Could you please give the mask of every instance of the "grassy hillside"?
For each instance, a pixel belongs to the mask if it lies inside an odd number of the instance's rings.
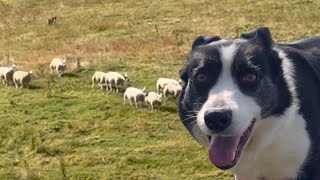
[[[268,0],[262,1],[228,0],[224,1],[194,0],[183,2],[168,0],[139,1],[111,0],[43,0],[39,1],[29,0],[1,0],[0,5],[0,65],[8,65],[14,61],[19,69],[36,71],[30,89],[17,90],[13,88],[0,87],[0,168],[0,179],[216,179],[227,180],[232,179],[230,174],[215,169],[208,159],[207,150],[195,143],[179,121],[175,100],[166,101],[160,112],[153,113],[145,109],[136,109],[122,103],[122,94],[106,93],[90,87],[90,78],[95,70],[128,72],[132,85],[139,87],[145,86],[150,90],[155,90],[155,80],[161,76],[178,78],[177,71],[185,59],[194,38],[198,35],[218,35],[229,38],[258,26],[269,26],[276,41],[283,42],[310,36],[319,35],[320,1],[302,0],[282,1]],[[55,56],[68,58],[68,73],[60,79],[54,78],[49,87],[48,63]],[[57,16],[57,24],[52,26],[46,25],[49,16]],[[82,69],[76,69],[76,59],[80,59]]]

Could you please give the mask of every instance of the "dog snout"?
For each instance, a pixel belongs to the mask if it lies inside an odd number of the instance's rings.
[[[224,109],[220,110],[207,110],[204,115],[204,119],[205,123],[208,128],[209,129],[215,133],[218,133],[223,131],[229,127],[231,123],[232,118],[232,114],[231,110],[227,109]]]

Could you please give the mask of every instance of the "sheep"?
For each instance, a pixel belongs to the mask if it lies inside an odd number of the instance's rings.
[[[156,83],[156,85],[157,93],[159,94],[161,90],[163,90],[166,85],[171,84],[179,85],[179,82],[177,80],[169,78],[159,78]]]
[[[145,101],[148,105],[151,110],[152,111],[153,111],[155,107],[159,110],[162,102],[162,94],[158,94],[155,92],[149,92],[146,97],[145,100]]]
[[[134,100],[136,108],[138,108],[138,102],[144,103],[145,102],[145,98],[147,94],[145,91],[145,86],[142,90],[134,87],[128,87],[125,92],[123,96],[123,104],[127,103],[126,102],[126,99],[128,99],[131,106],[132,106],[132,100]]]
[[[129,82],[129,80],[127,76],[127,73],[124,74],[124,75],[117,72],[109,71],[111,72],[106,73],[106,84],[109,85],[109,90],[112,91],[112,85],[115,85],[116,91],[118,94],[119,90],[119,86],[123,86],[122,87],[124,90],[127,85],[127,82]]]
[[[31,81],[32,71],[27,72],[23,71],[15,71],[13,75],[13,80],[16,88],[19,88],[19,86],[22,88],[27,87],[25,86],[29,85],[30,81]]]
[[[96,71],[92,77],[92,87],[91,85],[92,89],[95,83],[97,83],[101,88],[102,90],[103,88],[103,83],[106,83],[106,74],[108,74],[101,71]],[[108,91],[108,86],[106,87],[107,89]]]
[[[52,75],[54,70],[55,70],[59,76],[60,78],[61,76],[65,70],[66,66],[66,57],[65,59],[57,58],[53,58],[50,64],[50,68],[51,72]]]
[[[13,74],[15,70],[15,64],[13,64],[9,67],[0,67],[0,77],[2,80],[4,85],[7,87],[9,86],[9,82],[13,82]]]
[[[163,90],[163,94],[165,99],[167,95],[167,94],[171,94],[175,97],[177,97],[180,93],[182,89],[181,85],[177,84],[179,85],[173,84],[169,84],[165,86]]]

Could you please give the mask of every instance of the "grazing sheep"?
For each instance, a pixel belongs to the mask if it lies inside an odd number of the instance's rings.
[[[19,88],[19,85],[22,89],[23,88],[29,85],[29,84],[31,80],[32,71],[27,72],[23,71],[15,71],[13,75],[13,80],[16,87],[17,88]]]
[[[146,97],[145,100],[145,101],[148,105],[152,112],[155,109],[153,108],[157,108],[159,111],[162,101],[162,94],[158,94],[154,92],[149,92]]]
[[[15,70],[15,64],[13,64],[9,67],[0,67],[0,79],[2,79],[3,83],[6,87],[8,87],[10,82],[13,82],[13,74]]]
[[[145,91],[145,86],[142,90],[134,87],[128,87],[125,92],[123,98],[123,104],[125,104],[126,100],[127,99],[128,99],[131,106],[132,106],[132,100],[134,100],[136,108],[138,108],[138,102],[144,103],[145,102],[145,98],[147,94]]]
[[[59,76],[60,78],[61,76],[65,70],[66,66],[66,57],[65,59],[57,58],[53,58],[50,64],[51,73],[52,75],[54,70],[55,70]]]
[[[159,94],[161,90],[163,90],[166,85],[171,84],[179,85],[179,82],[177,80],[168,78],[159,78],[156,83],[156,85],[157,93]]]
[[[114,85],[116,89],[117,94],[119,91],[119,86],[122,86],[123,89],[125,89],[127,85],[127,82],[129,82],[129,80],[127,76],[127,73],[125,74],[124,75],[117,72],[111,72],[113,71],[106,73],[106,84],[109,85],[109,90],[112,91],[112,86]]]
[[[103,88],[103,83],[106,83],[106,74],[108,74],[101,71],[96,71],[92,77],[92,87],[91,85],[92,89],[95,83],[97,83],[101,88],[102,90]],[[108,87],[107,88],[108,90]]]
[[[173,84],[169,84],[165,86],[163,91],[164,97],[165,99],[167,95],[167,94],[171,94],[175,97],[177,97],[180,93],[182,89],[181,85],[177,84],[179,85]]]

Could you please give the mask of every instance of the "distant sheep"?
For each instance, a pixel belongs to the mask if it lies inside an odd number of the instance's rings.
[[[177,97],[180,93],[182,89],[181,85],[177,84],[179,85],[173,84],[169,84],[165,86],[163,92],[164,97],[166,98],[167,94],[171,94],[175,97]]]
[[[123,98],[123,104],[125,104],[126,100],[127,99],[128,99],[131,106],[133,105],[132,103],[132,99],[135,103],[136,108],[138,108],[138,102],[143,103],[145,102],[145,98],[147,94],[146,95],[145,88],[141,89],[143,90],[133,87],[128,87],[125,92]]]
[[[30,81],[31,81],[32,71],[27,72],[23,71],[15,71],[13,75],[13,80],[16,88],[20,88],[19,87],[23,88],[29,85]]]
[[[0,78],[2,79],[3,83],[6,87],[8,87],[10,82],[13,82],[13,74],[15,70],[15,64],[11,64],[13,65],[9,67],[0,67]]]
[[[155,109],[153,108],[157,108],[159,110],[163,99],[162,96],[162,94],[158,94],[154,92],[149,92],[146,97],[145,100],[145,101],[148,105],[148,106],[151,110],[152,111]]]
[[[112,91],[112,86],[114,85],[116,89],[116,92],[119,92],[119,88],[120,86],[124,89],[126,88],[127,84],[127,83],[129,80],[126,73],[125,75],[124,73],[124,75],[117,72],[111,72],[113,71],[106,73],[106,84],[109,85],[109,90]]]
[[[103,83],[105,83],[106,77],[106,73],[105,73],[101,71],[96,71],[92,77],[92,87],[91,85],[92,89],[95,83],[97,83],[101,88],[102,90],[103,86]]]
[[[55,17],[52,17],[48,18],[48,25],[52,25],[56,23],[57,19],[56,15]]]
[[[158,95],[160,92],[161,91],[162,91],[166,85],[171,84],[179,85],[179,82],[177,80],[169,78],[159,78],[156,83],[156,87]]]
[[[66,57],[65,59],[57,58],[53,58],[50,64],[51,75],[52,73],[53,75],[53,71],[57,71],[56,72],[59,76],[60,78],[61,76],[65,70],[66,68]]]

